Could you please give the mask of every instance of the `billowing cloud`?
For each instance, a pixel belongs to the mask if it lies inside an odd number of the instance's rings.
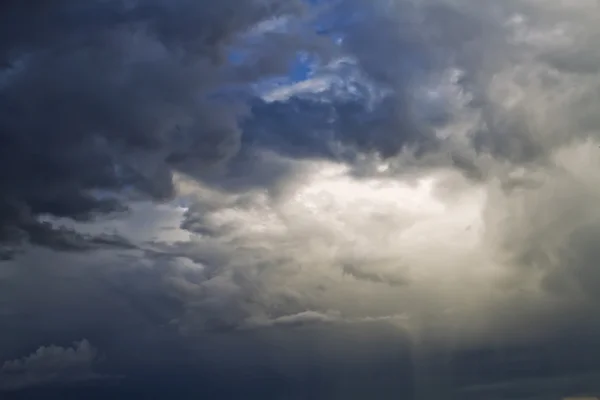
[[[33,2],[27,6],[20,2],[8,2],[2,6],[4,40],[0,46],[3,65],[0,71],[0,102],[4,111],[0,117],[1,178],[0,235],[3,243],[9,245],[25,241],[53,247],[69,247],[68,232],[54,231],[51,225],[40,222],[40,217],[46,216],[88,220],[95,216],[122,210],[125,205],[120,196],[134,196],[163,200],[173,196],[172,170],[180,170],[194,174],[203,174],[235,155],[239,148],[241,133],[237,122],[244,112],[244,106],[222,91],[228,86],[243,85],[261,77],[284,72],[295,51],[301,49],[316,50],[320,45],[318,39],[279,32],[267,32],[252,40],[245,39],[256,25],[266,20],[284,15],[300,17],[301,5],[294,1],[225,1],[215,5],[204,2],[180,1],[173,3],[158,1],[131,2],[112,0],[85,2],[61,1],[52,4]],[[238,47],[247,53],[245,64],[238,65],[230,61],[229,52]]]
[[[46,290],[54,315],[86,289],[98,296],[87,301],[106,304],[102,321],[116,308],[112,333],[128,331],[129,344],[140,330],[147,343],[194,349],[194,362],[228,371],[246,368],[249,359],[294,386],[321,364],[325,381],[351,359],[349,377],[365,365],[396,365],[384,355],[397,337],[397,361],[415,383],[414,396],[432,399],[460,386],[466,397],[493,393],[591,393],[600,363],[597,352],[599,275],[597,268],[600,216],[597,205],[600,171],[597,50],[599,3],[594,1],[346,0],[309,6],[286,2],[222,2],[210,13],[204,2],[98,2],[96,9],[59,2],[55,11],[65,20],[57,30],[44,17],[49,10],[12,8],[13,16],[25,16],[40,29],[33,33],[24,25],[6,25],[16,40],[2,42],[3,67],[0,100],[5,104],[0,119],[1,186],[0,233],[8,247],[21,239],[58,249],[85,247],[103,248],[89,259],[61,254],[46,266],[35,252],[3,264],[0,280],[8,289],[0,295],[0,312],[21,326],[31,326],[35,300],[10,284],[43,288],[19,263],[58,282],[67,275],[82,286]],[[299,78],[283,78],[301,48],[312,64]],[[112,215],[127,205],[131,214],[90,223],[97,215]],[[61,329],[94,330],[72,318]]]
[[[98,359],[98,351],[85,339],[74,343],[72,347],[62,347],[53,345],[40,347],[32,354],[23,358],[4,362],[0,371],[0,390],[15,390],[33,386],[53,384],[65,384],[90,381],[107,378],[92,371],[94,364]]]

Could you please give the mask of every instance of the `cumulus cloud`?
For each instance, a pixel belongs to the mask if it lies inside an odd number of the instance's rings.
[[[431,0],[423,2],[345,1],[322,12],[321,31],[341,37],[336,52],[352,62],[327,64],[308,80],[277,91],[288,94],[275,101],[233,101],[228,94],[213,95],[227,87],[284,72],[298,49],[325,54],[324,40],[306,30],[296,17],[305,7],[295,2],[226,2],[209,12],[203,3],[124,2],[115,0],[82,5],[67,1],[27,8],[12,1],[3,6],[8,17],[23,23],[2,24],[14,40],[3,42],[2,100],[7,106],[1,120],[5,168],[2,235],[6,244],[24,241],[61,248],[86,248],[90,238],[69,238],[75,234],[39,220],[45,215],[83,220],[124,209],[123,193],[163,200],[175,196],[172,175],[175,170],[206,180],[208,172],[225,166],[230,176],[252,171],[252,176],[237,180],[233,187],[268,186],[292,177],[290,163],[265,160],[259,149],[267,148],[286,156],[336,159],[351,165],[357,174],[418,174],[430,168],[456,168],[475,180],[504,179],[515,165],[549,162],[553,151],[567,142],[593,135],[593,114],[584,97],[597,82],[586,68],[571,67],[564,59],[581,60],[571,44],[592,40],[594,23],[591,3],[572,8],[556,3],[541,5],[533,1],[514,1],[498,6]],[[317,94],[297,96],[316,82],[321,84]],[[233,48],[238,54],[236,62],[226,57]],[[241,116],[251,114],[247,121],[239,125]],[[562,96],[546,96],[551,91]]]
[[[65,236],[52,227],[37,235],[42,216],[63,217],[64,228],[96,239],[113,228],[128,246],[126,262],[103,262],[102,276],[122,295],[157,321],[191,338],[216,334],[273,339],[272,335],[298,335],[298,330],[349,332],[378,321],[410,334],[410,342],[433,359],[482,347],[564,342],[569,335],[599,332],[597,251],[600,227],[597,204],[600,173],[597,49],[599,4],[594,1],[482,0],[367,1],[345,0],[319,10],[314,36],[282,3],[226,2],[210,15],[202,2],[103,2],[90,18],[86,6],[60,8],[68,22],[55,31],[35,10],[43,35],[9,23],[15,42],[4,44],[3,57],[10,61],[3,70],[0,101],[7,103],[0,121],[4,203],[0,208],[0,234],[8,244],[26,235],[35,244],[65,243]],[[231,96],[224,89],[286,70],[298,47],[320,53],[322,40],[338,47],[324,51],[306,79],[265,92]],[[132,218],[87,224],[94,215],[118,212],[125,203],[131,207]],[[234,63],[220,58],[230,44],[240,51]],[[490,368],[509,374],[501,362],[489,361]],[[141,197],[166,204],[129,203]],[[13,5],[12,16],[27,12]],[[175,197],[183,206],[166,203]],[[148,307],[163,301],[169,306]],[[563,368],[585,368],[576,363]]]
[[[423,178],[416,182],[404,182],[393,179],[355,178],[346,166],[328,162],[315,165],[311,160],[307,166],[297,168],[306,172],[293,186],[272,196],[261,190],[235,194],[195,185],[193,204],[186,213],[186,229],[194,232],[190,239],[172,246],[202,266],[186,273],[198,276],[194,279],[179,272],[166,278],[167,288],[186,300],[185,312],[177,321],[185,332],[217,328],[234,329],[251,321],[262,321],[267,324],[278,325],[290,319],[323,323],[367,320],[402,315],[409,321],[404,325],[419,329],[435,320],[461,330],[474,332],[481,329],[493,304],[489,294],[503,295],[499,284],[508,272],[492,258],[482,236],[485,193],[482,188],[469,188],[451,198],[435,194],[441,184],[465,178],[441,171],[438,176]],[[470,291],[458,295],[461,285],[469,285]]]
[[[104,376],[93,372],[93,366],[98,360],[98,351],[86,339],[72,343],[73,347],[62,347],[53,345],[47,346],[42,346],[29,356],[4,362],[0,371],[0,390],[16,390],[39,385],[58,384],[69,384],[107,378]]]
[[[300,15],[303,7],[296,1],[226,1],[215,5],[203,2],[180,1],[168,4],[161,1],[132,2],[113,0],[85,2],[62,1],[50,4],[37,2],[7,2],[2,5],[3,37],[11,39],[1,42],[0,99],[4,110],[0,118],[2,173],[2,204],[0,208],[0,237],[4,247],[26,241],[53,247],[69,248],[73,233],[56,230],[39,220],[40,216],[66,217],[76,220],[89,220],[99,215],[124,210],[122,195],[163,200],[173,196],[172,171],[178,170],[201,175],[237,154],[241,134],[237,121],[244,113],[244,105],[221,93],[228,86],[242,86],[264,76],[284,72],[296,49],[318,50],[320,41],[308,35],[294,35],[283,32],[266,32],[254,40],[244,39],[255,25],[275,17]],[[237,47],[248,53],[246,62],[240,66],[229,61],[228,52]]]
[[[259,104],[247,132],[246,151],[252,154],[254,168],[236,170],[238,174],[222,178],[218,189],[199,182],[190,183],[192,203],[182,226],[196,234],[178,248],[203,265],[201,281],[172,278],[173,290],[191,300],[180,322],[186,331],[208,326],[234,327],[251,317],[273,322],[291,315],[331,316],[331,310],[355,318],[406,314],[411,326],[447,343],[534,338],[568,327],[572,318],[593,309],[594,253],[596,135],[593,125],[582,125],[591,93],[598,77],[548,62],[548,54],[565,50],[581,36],[594,35],[594,2],[572,8],[558,2],[513,1],[497,7],[486,1],[476,5],[459,2],[428,1],[417,4],[401,2],[347,2],[345,14],[357,9],[366,12],[337,27],[345,35],[343,47],[354,59],[350,68],[362,71],[364,87],[380,87],[382,95],[373,103],[357,100],[350,89],[341,93],[329,88],[312,93],[304,91],[276,101]]]

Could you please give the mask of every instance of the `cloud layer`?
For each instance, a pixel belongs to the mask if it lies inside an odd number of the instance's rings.
[[[599,2],[546,0],[473,1],[465,0],[297,2],[223,1],[211,8],[207,2],[111,1],[80,3],[66,1],[26,9],[12,1],[1,7],[19,24],[0,24],[13,39],[0,42],[0,160],[0,241],[8,255],[22,242],[58,249],[97,248],[90,258],[31,248],[28,253],[0,265],[0,315],[21,328],[58,323],[53,334],[108,332],[118,338],[104,343],[124,365],[145,365],[144,346],[159,347],[156,364],[224,371],[243,381],[241,370],[251,366],[312,398],[386,384],[394,396],[394,367],[412,384],[397,383],[418,398],[434,398],[458,387],[469,395],[495,390],[544,396],[546,392],[593,391],[591,376],[598,370],[598,267],[600,165],[598,105],[600,56],[594,45],[599,35]],[[349,388],[309,392],[321,378],[310,373],[319,364],[326,382],[360,375],[365,364],[380,372]],[[83,304],[98,316],[98,323],[82,312],[60,315],[85,292],[94,293]],[[304,77],[282,78],[299,59],[310,64]],[[38,288],[46,304],[20,288]],[[547,384],[549,377],[561,375],[560,388]],[[48,317],[41,319],[34,306],[46,307]]]
[[[38,219],[45,215],[87,220],[97,215],[121,210],[125,204],[116,197],[129,193],[162,201],[173,196],[171,171],[180,170],[201,174],[230,158],[238,151],[241,134],[237,121],[243,110],[225,94],[219,95],[225,85],[240,85],[261,77],[284,71],[295,50],[318,45],[318,41],[293,37],[285,33],[269,32],[247,44],[243,42],[255,25],[267,19],[287,15],[298,15],[302,8],[297,2],[260,1],[252,2],[225,1],[210,7],[204,2],[181,1],[167,4],[160,1],[131,2],[113,0],[85,2],[60,1],[52,4],[33,2],[28,7],[19,2],[6,2],[2,7],[4,37],[11,37],[0,46],[1,69],[0,100],[4,109],[0,118],[2,172],[1,234],[3,243],[10,245],[24,240],[43,245],[69,247],[69,240]],[[228,53],[235,44],[249,53],[247,62],[237,66],[229,61]]]

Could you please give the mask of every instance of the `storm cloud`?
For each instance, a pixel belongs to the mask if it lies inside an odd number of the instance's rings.
[[[174,196],[171,174],[175,169],[201,174],[220,165],[238,152],[241,133],[237,121],[244,107],[217,93],[226,85],[242,85],[257,78],[284,71],[295,50],[318,45],[318,40],[286,38],[286,33],[267,32],[258,43],[240,44],[248,54],[248,62],[237,68],[229,62],[228,51],[260,22],[273,18],[298,15],[303,8],[295,2],[224,2],[208,7],[208,3],[184,1],[174,3],[110,1],[94,2],[8,2],[3,5],[3,41],[0,49],[3,65],[1,73],[0,98],[3,112],[0,118],[2,173],[1,235],[3,244],[9,245],[27,240],[40,245],[58,246],[69,239],[39,220],[45,215],[83,220],[124,209],[122,195],[164,200]]]
[[[92,374],[92,361],[82,363],[83,376],[123,376],[107,393],[158,393],[157,376],[181,399],[226,392],[226,398],[372,398],[375,391],[383,398],[498,397],[542,399],[600,393],[596,378],[600,367],[597,246],[600,239],[600,154],[598,109],[600,4],[594,1],[525,0],[321,1],[65,1],[3,3],[0,19],[0,248],[5,259],[0,265],[0,322],[10,328],[0,334],[0,357],[10,366],[27,366],[48,353],[46,348],[27,358],[33,349],[52,343],[70,343],[85,336],[107,356]],[[60,347],[60,355],[80,352]]]

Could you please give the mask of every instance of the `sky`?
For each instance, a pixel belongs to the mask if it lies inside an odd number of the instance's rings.
[[[597,111],[600,105],[600,3],[596,0],[194,0],[7,0],[0,7],[0,399],[279,399],[502,399],[541,400],[600,396],[600,122]]]

